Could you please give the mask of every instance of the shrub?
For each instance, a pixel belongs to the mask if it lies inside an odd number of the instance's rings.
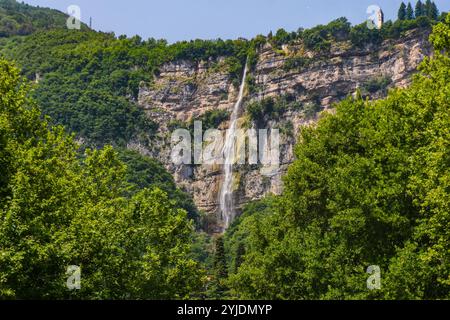
[[[381,90],[385,93],[388,86],[392,83],[392,79],[390,77],[384,76],[380,76],[382,77],[376,77],[369,80],[363,84],[363,89],[369,93],[373,94]]]

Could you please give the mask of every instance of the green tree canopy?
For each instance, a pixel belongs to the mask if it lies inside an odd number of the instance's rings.
[[[386,99],[374,102],[364,101],[360,97],[350,98],[337,105],[336,114],[325,114],[316,127],[303,127],[296,151],[296,158],[284,180],[285,188],[283,195],[274,201],[269,212],[264,215],[257,209],[241,219],[239,225],[233,227],[233,235],[240,235],[238,241],[244,244],[245,252],[239,267],[229,275],[229,284],[233,295],[240,298],[267,299],[450,299],[450,166],[450,114],[448,110],[450,91],[450,16],[446,21],[435,26],[431,39],[437,52],[433,58],[426,58],[420,68],[420,72],[409,89],[391,91]],[[381,290],[368,290],[366,283],[369,276],[365,271],[373,264],[381,268]]]
[[[6,61],[0,59],[0,160],[2,173],[0,183],[0,298],[37,299],[60,298],[105,299],[118,298],[159,299],[185,298],[198,292],[202,284],[202,272],[195,261],[189,258],[193,227],[185,210],[176,208],[175,201],[169,199],[166,193],[156,187],[141,190],[130,198],[126,197],[128,186],[125,179],[126,167],[118,158],[116,153],[110,146],[100,150],[87,150],[80,159],[78,155],[78,146],[71,137],[66,135],[61,127],[51,127],[28,97],[28,85],[19,75],[18,70]],[[68,291],[66,270],[71,264],[81,267],[81,290]]]
[[[439,11],[435,3],[433,1],[429,9],[428,14],[429,18],[435,20],[437,20],[439,16]]]
[[[398,11],[398,19],[401,20],[405,20],[406,18],[406,6],[404,2],[402,2]]]

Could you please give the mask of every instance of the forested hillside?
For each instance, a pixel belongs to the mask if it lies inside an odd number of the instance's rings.
[[[90,30],[84,25],[81,30],[66,30],[65,24],[67,16],[57,11],[33,7],[10,0],[0,0],[0,226],[0,299],[368,299],[450,299],[450,16],[438,14],[429,3],[417,5],[415,12],[401,6],[398,21],[387,21],[381,29],[368,29],[366,24],[353,26],[344,18],[311,29],[288,32],[282,29],[275,33],[249,40],[197,40],[169,44],[164,40],[132,38]],[[154,139],[159,125],[138,103],[140,87],[154,85],[163,65],[175,61],[221,61],[226,74],[238,85],[246,60],[252,72],[256,64],[258,50],[266,46],[282,55],[285,45],[297,45],[325,60],[339,44],[344,43],[354,49],[380,45],[383,41],[402,38],[410,31],[427,32],[431,29],[435,55],[424,60],[408,89],[389,89],[385,78],[369,79],[359,93],[333,105],[336,113],[319,113],[317,106],[301,105],[284,96],[248,105],[246,113],[251,121],[267,123],[290,108],[302,107],[309,118],[317,118],[317,124],[302,127],[295,151],[295,160],[284,179],[284,189],[281,195],[272,195],[246,205],[241,215],[223,235],[207,235],[209,218],[197,209],[190,195],[178,188],[172,176],[158,161],[128,148],[130,143],[150,144]],[[82,285],[80,290],[68,291],[66,270],[69,265],[82,266]],[[222,110],[213,110],[198,117],[211,126],[220,126],[230,115]],[[367,290],[368,267],[376,265],[381,269],[381,290]],[[282,72],[300,69],[315,61],[298,56],[289,58]],[[193,118],[187,124],[172,118],[166,126],[192,126]],[[388,96],[373,102],[370,95],[381,90]],[[249,93],[255,80],[247,77]]]
[[[23,3],[19,3],[14,0],[0,0],[0,37],[5,37],[17,35],[27,35],[40,30],[61,29],[65,27],[67,18],[67,15],[57,10],[53,10],[45,8],[34,7]],[[83,29],[85,29],[86,25],[83,25]]]
[[[374,102],[365,101],[360,97],[350,98],[336,106],[336,115],[324,115],[315,128],[307,127],[302,130],[301,141],[296,150],[297,158],[284,180],[286,188],[282,196],[248,206],[243,215],[225,236],[229,248],[230,274],[224,281],[229,287],[231,296],[247,299],[435,299],[450,298],[450,108],[450,16],[445,23],[437,25],[431,38],[437,54],[422,63],[419,74],[408,89],[391,91],[385,100]],[[373,264],[381,267],[382,289],[371,291],[366,288],[366,269]]]

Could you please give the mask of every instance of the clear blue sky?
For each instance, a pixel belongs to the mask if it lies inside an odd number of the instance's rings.
[[[353,23],[359,23],[365,21],[367,17],[366,10],[369,5],[378,4],[385,13],[387,19],[392,19],[396,17],[398,8],[402,0],[129,0],[125,1],[113,0],[24,0],[29,4],[55,8],[65,12],[70,4],[78,5],[82,11],[82,20],[88,23],[89,17],[93,17],[93,28],[102,31],[114,31],[116,35],[125,34],[129,36],[138,34],[145,39],[150,37],[166,39],[170,42],[200,38],[205,39],[234,39],[240,37],[251,38],[258,34],[267,34],[280,28],[284,28],[288,31],[293,31],[301,27],[310,27],[328,22],[338,17],[345,16]],[[450,0],[434,0],[442,11],[450,11]]]

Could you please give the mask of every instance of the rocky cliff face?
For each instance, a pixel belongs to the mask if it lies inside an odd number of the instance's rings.
[[[257,61],[249,73],[243,111],[240,122],[242,126],[257,126],[256,122],[252,124],[245,110],[252,103],[271,97],[275,98],[286,97],[293,103],[282,114],[275,118],[267,115],[262,123],[264,127],[281,129],[280,171],[270,176],[262,175],[259,166],[240,165],[235,167],[234,183],[235,187],[235,202],[237,210],[246,202],[260,198],[269,193],[279,194],[282,190],[282,176],[293,159],[293,148],[299,128],[314,121],[320,112],[333,109],[333,104],[353,93],[359,88],[373,99],[383,97],[389,87],[404,87],[409,84],[412,75],[424,57],[432,53],[428,40],[429,33],[423,30],[415,30],[408,32],[401,40],[388,40],[378,46],[368,46],[364,48],[353,48],[349,42],[334,43],[329,53],[323,54],[305,50],[301,44],[285,46],[281,50],[272,47],[268,44],[258,49]],[[177,61],[164,65],[153,83],[142,85],[139,96],[139,104],[146,109],[149,116],[160,124],[159,141],[147,146],[129,144],[131,148],[135,148],[162,161],[174,175],[178,184],[191,192],[198,207],[213,217],[218,213],[218,199],[222,178],[221,166],[216,165],[176,166],[171,162],[171,130],[188,121],[195,119],[209,111],[219,109],[231,112],[239,89],[227,70],[225,57],[197,63],[190,61]],[[226,121],[220,125],[220,129],[226,129],[228,125]]]

